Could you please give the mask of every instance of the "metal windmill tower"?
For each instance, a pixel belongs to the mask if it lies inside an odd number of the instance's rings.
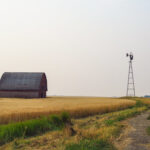
[[[135,88],[134,77],[132,63],[134,56],[133,58],[133,53],[129,53],[131,54],[127,53],[126,56],[129,57],[130,61],[129,62],[129,69],[128,76],[127,91],[126,96],[134,96],[135,98]]]

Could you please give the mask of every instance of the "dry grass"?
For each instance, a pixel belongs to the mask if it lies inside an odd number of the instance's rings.
[[[51,114],[57,114],[63,111],[66,111],[70,113],[72,117],[78,118],[83,117],[84,117],[96,114],[101,114],[105,113],[119,110],[124,109],[135,104],[135,101],[124,99],[104,98],[100,98],[80,97],[50,97],[52,98],[40,99],[11,99],[7,98],[3,99],[1,97],[0,102],[0,108],[1,112],[0,117],[0,124],[5,124],[11,122],[16,122],[39,117]]]

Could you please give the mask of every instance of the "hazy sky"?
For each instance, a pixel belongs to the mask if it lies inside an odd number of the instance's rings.
[[[128,67],[128,58],[125,57],[126,52],[132,51],[135,55],[134,66],[136,86],[136,94],[141,95],[150,94],[150,11],[150,0],[1,0],[0,5],[0,76],[4,72],[46,72],[48,80],[48,95],[66,95],[99,96],[118,96],[125,95],[126,91]]]

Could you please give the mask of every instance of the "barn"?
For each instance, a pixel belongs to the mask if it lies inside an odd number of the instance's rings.
[[[47,79],[45,73],[39,72],[39,73],[21,72],[5,72],[2,76],[1,80],[0,81],[0,97],[7,98],[44,98],[46,97],[47,87]]]

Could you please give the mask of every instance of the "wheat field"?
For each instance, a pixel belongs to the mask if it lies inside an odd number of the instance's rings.
[[[4,98],[0,98],[0,111],[1,109],[0,118],[0,124],[8,124],[6,123],[21,121],[29,119],[36,118],[43,116],[46,116],[50,114],[57,114],[66,111],[70,113],[72,117],[78,118],[83,117],[84,117],[96,114],[101,114],[105,113],[119,110],[124,109],[135,104],[135,101],[125,99],[109,98],[102,98],[82,97],[47,97],[49,98],[41,99],[28,99]]]

